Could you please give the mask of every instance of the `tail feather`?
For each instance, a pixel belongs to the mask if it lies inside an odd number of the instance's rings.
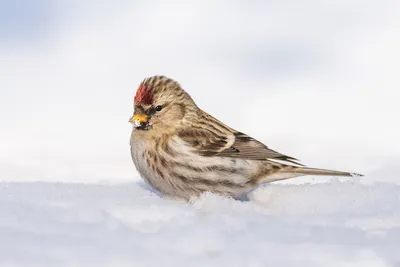
[[[261,177],[261,178],[257,179],[257,184],[269,183],[271,182],[283,180],[307,175],[328,176],[335,176],[354,177],[358,177],[363,176],[362,174],[347,172],[321,169],[304,167],[281,165],[281,168],[278,170]]]
[[[311,175],[330,176],[339,176],[358,177],[363,176],[362,174],[347,172],[331,170],[322,169],[303,167],[296,167],[294,168],[290,168],[290,170],[288,170],[288,172],[301,174],[304,175]]]

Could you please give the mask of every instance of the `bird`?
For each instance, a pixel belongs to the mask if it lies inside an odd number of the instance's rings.
[[[131,154],[133,162],[138,172],[145,182],[156,190],[163,196],[189,201],[206,192],[212,193],[237,199],[263,184],[306,175],[333,176],[363,176],[355,173],[306,167],[295,158],[272,150],[261,142],[247,135],[228,126],[199,108],[191,97],[181,86],[178,82],[166,76],[158,75],[146,78],[140,83],[134,98],[134,110],[133,115],[129,120],[133,125],[130,141]]]

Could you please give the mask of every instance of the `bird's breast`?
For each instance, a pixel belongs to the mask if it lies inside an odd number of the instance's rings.
[[[140,175],[144,180],[145,182],[158,189],[155,181],[157,178],[154,172],[149,163],[151,163],[151,159],[148,158],[148,152],[151,147],[151,141],[148,140],[137,134],[137,131],[134,130],[132,133],[130,142],[131,148],[131,154],[133,162],[136,168]]]
[[[237,192],[248,190],[245,188],[253,163],[245,160],[222,157],[208,157],[200,155],[184,142],[176,137],[161,140],[140,138],[133,133],[131,140],[131,148],[132,158],[136,168],[144,180],[152,186],[163,193],[170,195],[181,196],[187,198],[187,195],[196,195],[203,191],[210,191],[220,193],[229,192],[232,196]]]

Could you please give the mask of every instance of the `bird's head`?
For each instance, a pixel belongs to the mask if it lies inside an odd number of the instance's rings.
[[[134,113],[130,120],[136,130],[141,130],[146,131],[154,129],[155,130],[159,130],[166,128],[176,127],[188,113],[195,111],[197,108],[191,97],[185,92],[177,82],[164,76],[154,76],[144,80],[137,90],[134,100]]]

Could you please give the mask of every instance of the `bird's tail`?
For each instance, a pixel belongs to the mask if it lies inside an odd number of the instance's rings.
[[[288,170],[286,171],[291,172],[292,172],[304,175],[310,175],[329,176],[343,176],[354,177],[359,176],[357,177],[363,176],[362,174],[347,172],[331,170],[322,169],[303,167],[294,167],[296,168],[291,168]]]
[[[354,177],[358,177],[363,176],[362,174],[347,172],[331,170],[313,168],[294,166],[289,166],[287,165],[273,173],[271,173],[261,178],[258,182],[259,184],[266,183],[293,178],[301,176],[309,175],[326,176],[335,176]]]

